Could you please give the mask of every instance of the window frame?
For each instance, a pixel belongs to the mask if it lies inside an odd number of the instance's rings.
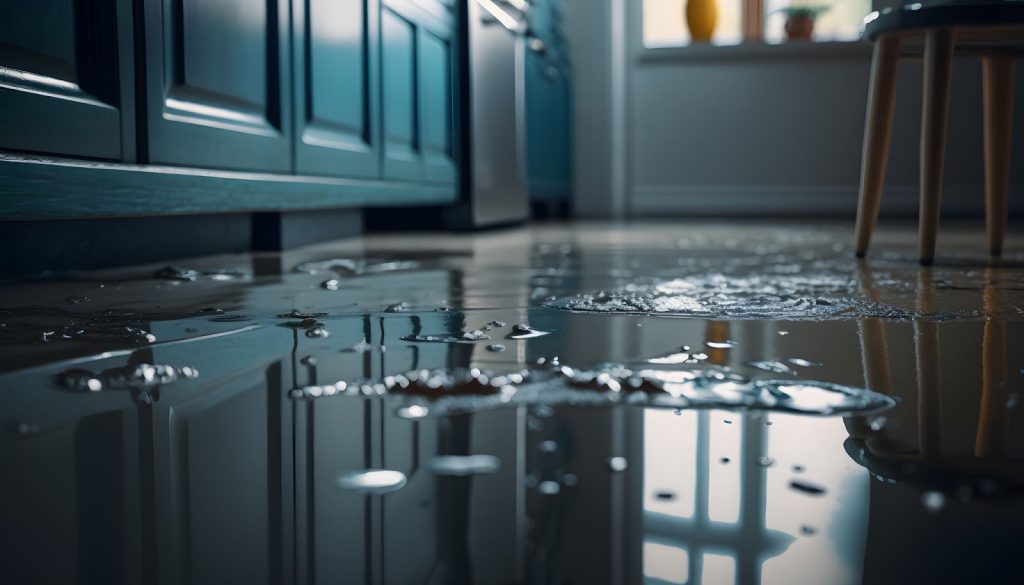
[[[763,40],[765,20],[764,0],[740,0],[744,9],[741,19],[743,41],[734,45],[716,45],[704,43],[656,47],[648,47],[644,44],[643,13],[645,1],[625,0],[629,8],[627,17],[630,57],[636,63],[660,63],[678,61],[735,60],[789,58],[862,58],[871,53],[871,44],[865,40],[770,43]]]

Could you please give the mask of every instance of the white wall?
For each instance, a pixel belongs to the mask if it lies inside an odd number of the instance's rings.
[[[638,63],[633,67],[630,88],[630,185],[629,212],[633,215],[715,213],[761,214],[823,213],[852,214],[855,208],[870,62],[869,52],[853,50],[849,53],[823,56],[786,54],[726,60]],[[983,198],[983,175],[980,65],[974,60],[955,64],[945,184],[945,211],[980,211]],[[916,213],[921,90],[921,64],[908,62],[901,66],[884,210],[891,212]],[[1012,180],[1018,198],[1024,184],[1024,144],[1018,139]],[[1024,100],[1019,100],[1015,135],[1024,137]]]
[[[580,216],[603,217],[715,214],[854,214],[870,61],[869,45],[706,49],[684,51],[656,60],[643,53],[640,36],[640,0],[567,0],[566,24],[574,62],[575,204]],[[981,212],[983,201],[983,181],[980,65],[973,60],[957,60],[954,75],[944,199],[945,212]],[[921,73],[919,62],[901,65],[893,139],[883,213],[916,214]],[[1024,63],[1019,66],[1011,206],[1024,212]]]

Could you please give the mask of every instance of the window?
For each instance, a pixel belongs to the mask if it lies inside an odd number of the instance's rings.
[[[775,44],[787,42],[785,9],[807,7],[818,7],[822,9],[815,19],[812,40],[817,42],[840,41],[851,41],[859,38],[863,18],[871,11],[871,0],[716,0],[718,14],[717,25],[711,40],[712,45],[734,45],[746,42],[765,42]],[[644,46],[649,48],[683,46],[691,44],[691,39],[685,16],[687,0],[643,0],[643,36]]]

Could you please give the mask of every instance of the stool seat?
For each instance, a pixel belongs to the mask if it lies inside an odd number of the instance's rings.
[[[999,0],[962,1],[927,4],[915,2],[896,8],[889,7],[870,13],[864,20],[863,38],[869,41],[874,41],[881,35],[891,33],[904,33],[939,28],[962,29],[967,37],[973,32],[982,36],[991,36],[990,32],[991,28],[1024,28],[1024,0]],[[1021,39],[1017,39],[1016,44],[1020,44]]]
[[[935,252],[945,156],[950,86],[954,54],[980,56],[983,62],[986,223],[990,255],[1001,255],[1007,219],[1012,137],[1013,77],[1015,60],[1024,52],[1024,0],[960,0],[933,4],[911,3],[899,8],[886,8],[865,17],[864,38],[874,43],[855,235],[855,249],[858,257],[865,257],[880,208],[891,133],[898,63],[904,57],[922,56],[924,63],[920,157],[919,256],[922,264],[932,264]]]

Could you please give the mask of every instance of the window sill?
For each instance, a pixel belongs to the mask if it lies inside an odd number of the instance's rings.
[[[698,44],[674,47],[642,48],[635,59],[640,64],[653,63],[697,61],[728,61],[732,60],[753,61],[782,59],[787,60],[850,58],[866,58],[870,56],[872,44],[862,41],[834,41],[830,42],[797,42],[774,44],[756,42],[721,46],[706,44]]]

